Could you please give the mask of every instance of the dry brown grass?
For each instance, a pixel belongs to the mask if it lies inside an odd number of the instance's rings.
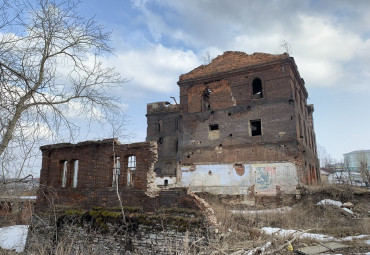
[[[292,236],[280,237],[282,236],[272,236],[259,231],[263,227],[276,227],[284,229],[307,230],[311,229],[310,232],[326,234],[339,238],[347,236],[365,234],[370,234],[370,190],[364,188],[345,186],[317,186],[304,189],[302,199],[291,205],[291,210],[283,213],[279,212],[244,214],[231,214],[229,206],[225,206],[221,199],[215,197],[209,196],[207,200],[213,209],[220,225],[221,233],[220,239],[208,246],[202,246],[198,247],[197,254],[230,254],[242,250],[246,251],[251,250],[256,247],[260,247],[270,241],[272,245],[269,249],[276,249],[283,246],[287,240],[292,240]],[[331,205],[319,206],[315,204],[323,199],[331,199],[343,202],[351,201],[354,205],[353,211],[356,215],[351,215],[344,212],[341,208]],[[370,247],[360,240],[355,240],[347,243],[351,245],[351,251],[361,252],[370,250]],[[306,238],[294,240],[293,248],[316,244],[318,241],[314,239]],[[61,242],[57,246],[58,254],[70,254],[71,243]],[[190,248],[195,246],[190,244],[184,249],[189,251],[188,254],[193,254]],[[274,253],[275,254],[287,254],[285,249]],[[264,209],[259,206],[255,208],[251,207],[245,210]],[[40,254],[46,254],[46,250],[40,249]],[[347,254],[345,251],[340,253]],[[41,245],[40,248],[46,248]]]
[[[232,214],[227,207],[218,199],[209,195],[208,201],[214,210],[224,235],[217,248],[228,254],[241,249],[250,249],[253,247],[260,246],[268,241],[273,241],[273,247],[277,247],[293,237],[287,237],[283,238],[264,234],[258,230],[263,227],[275,227],[284,229],[305,230],[312,230],[308,232],[325,234],[339,238],[347,236],[366,234],[370,234],[370,190],[363,188],[347,186],[339,186],[332,185],[328,186],[320,186],[305,188],[301,200],[291,206],[291,210],[284,213],[280,212],[241,214]],[[354,205],[353,211],[355,215],[348,214],[338,207],[331,205],[320,206],[315,204],[323,199],[328,199],[337,200],[343,202],[352,202]],[[295,242],[296,246],[310,245],[317,243],[317,240],[306,238]],[[353,241],[357,248],[362,246],[357,243],[359,241]],[[249,208],[245,210],[263,209],[259,207],[257,208]]]

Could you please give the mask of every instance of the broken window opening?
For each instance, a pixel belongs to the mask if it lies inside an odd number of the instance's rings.
[[[210,131],[219,130],[219,125],[217,124],[211,124],[210,126],[209,124],[209,129]]]
[[[263,97],[262,90],[262,83],[261,79],[257,78],[255,78],[252,83],[253,95],[253,99],[258,99]]]
[[[128,166],[127,177],[127,186],[132,187],[134,186],[133,177],[133,173],[136,169],[136,156],[132,155],[127,157],[128,161],[127,168]]]
[[[212,91],[212,90],[208,88],[203,92],[202,99],[202,110],[209,110],[211,109],[210,100],[210,95]]]
[[[162,120],[157,120],[157,130],[159,134],[162,130]]]
[[[74,164],[73,180],[72,187],[75,188],[77,187],[78,179],[78,174],[79,162],[78,160],[74,160],[73,164]]]
[[[115,186],[119,183],[120,167],[121,169],[120,158],[119,156],[116,156],[114,161],[113,168],[113,174],[112,183],[112,187],[117,187]]]
[[[164,181],[164,186],[168,186],[168,180],[166,178]]]
[[[64,160],[60,162],[61,166],[62,176],[62,181],[61,185],[62,187],[66,187],[67,179],[67,162],[68,161]]]
[[[251,132],[251,136],[258,136],[262,135],[261,124],[261,120],[251,120],[250,122]]]
[[[154,171],[157,175],[160,175],[161,173],[161,168],[155,168]]]
[[[163,137],[160,137],[158,141],[159,144],[163,144]]]

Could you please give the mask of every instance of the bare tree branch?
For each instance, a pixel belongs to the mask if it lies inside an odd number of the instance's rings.
[[[49,130],[53,136],[58,136],[60,130],[69,129],[70,136],[74,134],[74,124],[69,120],[67,112],[72,103],[77,108],[74,113],[97,118],[107,112],[118,113],[120,108],[119,100],[113,96],[109,95],[109,90],[122,85],[125,80],[112,68],[104,66],[101,59],[107,54],[111,54],[113,50],[109,44],[110,33],[92,19],[86,19],[78,15],[76,11],[79,1],[71,0],[58,1],[51,0],[24,1],[12,0],[5,0],[0,6],[0,133],[1,137],[0,146],[0,159],[5,160],[5,152],[11,145],[19,143],[21,135],[33,129],[35,134],[41,132],[43,128]]]

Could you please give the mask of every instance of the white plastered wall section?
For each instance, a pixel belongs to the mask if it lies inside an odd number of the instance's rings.
[[[181,166],[181,185],[184,187],[189,187],[192,192],[208,192],[214,194],[226,194],[235,195],[239,194],[246,195],[248,194],[248,189],[254,185],[254,190],[256,195],[276,195],[277,187],[278,185],[283,193],[290,194],[294,194],[298,183],[297,170],[295,164],[288,162],[279,162],[275,163],[267,163],[243,164],[243,170],[245,171],[236,170],[233,164],[195,165],[195,171],[193,167],[185,166]]]

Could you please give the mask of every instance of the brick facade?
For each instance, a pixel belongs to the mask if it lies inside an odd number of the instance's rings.
[[[178,83],[180,90],[180,105],[176,105],[179,110],[178,115],[158,110],[155,114],[150,110],[151,104],[148,104],[148,132],[147,141],[156,140],[159,134],[155,132],[155,124],[169,118],[173,119],[178,118],[176,155],[167,152],[171,157],[162,158],[159,154],[158,167],[164,161],[177,160],[177,175],[180,182],[183,175],[181,168],[186,165],[186,171],[195,171],[197,165],[232,165],[236,172],[242,165],[262,163],[280,163],[285,162],[294,164],[298,183],[311,184],[319,182],[319,165],[317,157],[315,136],[313,124],[313,105],[307,105],[308,94],[293,58],[286,54],[275,55],[260,53],[250,55],[240,52],[226,52],[213,60],[210,64],[201,66],[186,74],[181,75]],[[162,139],[166,141],[168,127],[163,127],[161,135]],[[158,173],[167,174],[167,169],[157,169]],[[169,151],[165,142],[161,145],[163,151]],[[166,122],[172,127],[175,121]],[[170,132],[171,139],[175,139],[174,133]],[[211,166],[208,173],[212,173]],[[217,178],[223,178],[222,174]],[[256,171],[251,170],[251,174]]]

